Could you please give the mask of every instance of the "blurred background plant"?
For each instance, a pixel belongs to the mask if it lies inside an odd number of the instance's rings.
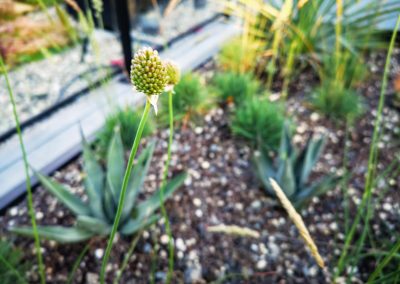
[[[43,16],[35,19],[27,17],[20,17],[14,20],[6,22],[0,25],[0,51],[2,56],[8,65],[15,65],[40,59],[53,52],[59,52],[66,46],[72,42],[72,38],[65,26],[59,21],[49,22],[47,18]]]
[[[243,101],[243,103],[238,106],[233,115],[231,127],[233,134],[247,141],[252,148],[259,149],[274,150],[278,148],[282,130],[283,128],[285,117],[283,104],[270,102],[267,97],[260,98],[258,97],[252,97]]]
[[[302,150],[298,150],[294,145],[292,141],[292,137],[289,124],[285,123],[284,129],[282,132],[279,150],[275,159],[271,158],[269,153],[264,150],[256,151],[254,155],[254,164],[258,177],[266,191],[270,196],[275,196],[274,191],[269,181],[271,177],[280,184],[286,195],[296,208],[302,207],[313,197],[322,194],[328,190],[332,190],[338,181],[336,177],[329,175],[321,177],[316,181],[311,184],[309,180],[313,169],[318,161],[324,148],[325,141],[325,137],[314,139],[310,136]]]
[[[116,111],[107,117],[104,125],[101,131],[97,134],[97,138],[96,149],[101,159],[105,160],[107,155],[107,151],[111,141],[115,134],[116,128],[120,132],[123,146],[125,151],[129,150],[132,146],[141,118],[141,114],[137,113],[132,107],[126,105],[126,107],[117,109]],[[153,120],[151,117],[147,122],[144,127],[143,134],[144,137],[149,135],[153,133],[155,129],[155,125]]]
[[[11,243],[5,240],[0,240],[0,279],[2,284],[13,284],[28,283],[26,279],[26,273],[31,266],[31,264],[24,260],[24,255],[22,250],[18,248],[13,247]]]
[[[76,225],[72,227],[52,226],[38,226],[39,235],[43,238],[65,243],[84,241],[95,236],[106,236],[110,234],[116,214],[123,177],[125,170],[125,154],[120,134],[117,130],[109,146],[107,158],[107,167],[105,172],[97,161],[93,152],[84,140],[84,153],[85,191],[89,200],[88,204],[71,193],[67,188],[47,177],[37,173],[38,178],[45,189],[51,193],[77,216]],[[160,207],[160,189],[145,201],[138,202],[138,197],[143,188],[144,180],[148,172],[155,145],[151,143],[140,155],[133,169],[129,182],[121,220],[118,230],[122,235],[131,235],[152,224],[160,218],[160,214],[153,214]],[[173,192],[181,186],[186,178],[186,174],[180,174],[165,185],[163,196],[164,200],[171,196]],[[32,237],[32,227],[14,227],[9,230],[15,233]]]
[[[175,121],[181,121],[183,126],[186,126],[189,121],[199,121],[204,113],[212,106],[213,102],[212,98],[209,95],[208,89],[205,85],[200,76],[193,73],[185,73],[182,77],[178,84],[174,86],[173,103],[174,117]],[[160,96],[160,108],[166,111],[161,111],[157,117],[159,125],[165,126],[168,122],[168,95],[165,93]]]
[[[262,52],[263,44],[261,41],[257,41],[252,38],[246,38],[244,33],[241,37],[237,37],[232,40],[224,45],[217,56],[217,60],[218,66],[222,71],[238,73],[256,73],[257,68],[259,59],[260,49]]]
[[[338,56],[331,56],[325,55],[323,65],[320,70],[321,85],[315,88],[312,94],[312,103],[315,108],[320,111],[328,117],[337,121],[345,121],[352,122],[363,113],[363,100],[361,96],[357,94],[356,86],[365,78],[366,74],[365,66],[362,59],[355,54],[345,51]]]
[[[219,101],[224,102],[232,103],[233,102],[237,105],[242,104],[249,100],[259,92],[260,83],[250,74],[241,74],[233,72],[223,72],[221,73],[217,73],[212,81],[212,85]]]
[[[400,8],[400,2],[395,0],[366,2],[354,0],[347,1],[343,6],[342,1],[336,0],[288,0],[282,1],[243,0],[235,2],[225,1],[225,11],[242,19],[244,32],[262,39],[266,43],[263,55],[269,58],[264,68],[267,74],[266,88],[270,89],[274,78],[280,69],[283,80],[283,86],[282,93],[284,97],[287,95],[289,84],[306,66],[313,66],[317,71],[322,62],[324,54],[335,54],[337,38],[346,49],[355,52],[362,52],[375,48],[383,48],[387,46],[387,42],[378,26],[381,22],[396,18]],[[338,34],[338,21],[341,27]],[[341,21],[336,20],[338,14]]]

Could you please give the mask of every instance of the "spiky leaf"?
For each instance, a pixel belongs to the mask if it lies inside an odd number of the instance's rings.
[[[123,226],[120,231],[122,235],[130,235],[140,230],[141,229],[149,226],[156,222],[160,217],[160,215],[156,214],[144,219],[138,219],[134,220],[132,219]]]
[[[93,152],[88,144],[84,141],[83,153],[85,177],[85,190],[88,196],[89,200],[89,205],[92,212],[92,215],[98,218],[103,219],[105,218],[102,201],[103,199],[104,173],[101,167],[98,163]]]
[[[145,218],[145,217],[150,215],[151,214],[160,207],[160,197],[161,191],[159,190],[154,194],[150,197],[150,198],[143,202],[138,206],[137,207],[138,215],[138,219]],[[171,196],[175,190],[179,188],[183,183],[187,176],[187,174],[183,173],[174,178],[165,186],[164,193],[164,200],[165,200]]]
[[[107,219],[109,222],[113,222],[115,218],[116,211],[117,207],[115,199],[114,201],[113,193],[108,185],[106,185],[104,195],[103,205],[105,214]]]
[[[107,223],[100,219],[95,218],[88,216],[78,216],[77,221],[77,227],[81,229],[85,230],[97,235],[107,235],[109,234],[111,230],[111,226]]]
[[[296,190],[296,182],[294,173],[293,169],[293,165],[292,161],[288,157],[283,163],[282,171],[278,172],[278,181],[286,195],[289,199],[295,194]]]
[[[50,226],[38,226],[38,232],[40,237],[50,240],[53,240],[62,243],[70,243],[83,241],[91,238],[94,234],[88,231],[75,227]],[[20,227],[16,228],[11,228],[10,230],[11,232],[25,236],[33,237],[33,231],[31,227]]]
[[[300,185],[304,185],[307,181],[311,172],[319,158],[324,147],[325,141],[325,137],[323,137],[318,139],[314,140],[310,138],[307,143],[305,147],[297,159],[295,167],[296,171],[296,177]]]
[[[58,199],[62,203],[71,210],[74,214],[79,215],[90,215],[90,208],[76,196],[74,195],[60,184],[41,174],[37,172],[36,173],[39,180],[44,187],[46,189]]]
[[[257,175],[261,181],[263,183],[262,184],[270,195],[274,195],[274,193],[269,181],[269,178],[275,178],[276,173],[273,167],[272,161],[269,158],[266,154],[260,151],[260,152],[255,153],[253,159],[256,170]]]
[[[305,188],[301,191],[300,190],[296,196],[294,204],[298,208],[302,207],[305,203],[306,201],[315,196],[321,195],[329,190],[334,188],[334,187],[337,183],[339,179],[338,177],[332,176],[328,176],[324,177],[320,180]]]
[[[123,177],[125,172],[124,153],[123,146],[119,130],[116,129],[114,136],[111,142],[108,150],[107,161],[107,182],[113,194],[114,200],[118,201],[120,192],[122,185]]]
[[[280,164],[285,161],[290,157],[292,157],[293,152],[294,150],[292,145],[291,138],[290,128],[288,123],[287,121],[284,125],[281,135],[280,148],[279,146],[278,159],[279,160],[278,164]]]

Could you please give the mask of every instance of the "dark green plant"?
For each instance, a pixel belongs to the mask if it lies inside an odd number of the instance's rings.
[[[22,250],[18,248],[14,248],[10,243],[6,241],[0,240],[0,279],[2,284],[11,284],[28,283],[25,279],[25,274],[28,270],[30,266],[30,263],[23,260],[23,254]]]
[[[206,109],[210,105],[210,101],[207,98],[207,90],[203,83],[198,75],[191,73],[186,73],[181,79],[178,84],[174,86],[173,102],[174,118],[179,121],[182,120],[194,119],[198,118],[202,111]],[[167,94],[160,95],[161,108],[164,110],[168,110],[169,98]],[[158,117],[158,121],[162,124],[166,124],[168,121],[168,111],[162,111]]]
[[[39,236],[61,242],[77,242],[86,240],[94,236],[106,236],[110,234],[116,214],[121,189],[125,166],[124,152],[121,138],[118,130],[109,146],[106,172],[101,168],[88,144],[84,141],[84,153],[83,151],[85,178],[85,189],[89,202],[85,202],[68,191],[65,187],[49,178],[37,173],[38,178],[44,187],[77,216],[76,225],[72,227],[52,226],[38,226]],[[130,235],[158,220],[161,217],[153,212],[160,207],[160,190],[144,202],[138,202],[138,195],[142,190],[145,177],[146,177],[154,150],[154,142],[142,152],[133,168],[132,174],[129,180],[126,195],[126,201],[122,210],[121,221],[117,230],[123,235]],[[184,181],[186,174],[181,174],[170,181],[164,188],[164,199],[168,198]],[[29,227],[11,228],[14,233],[31,236],[33,230]]]
[[[216,75],[212,83],[215,88],[216,93],[220,101],[225,101],[232,100],[238,105],[243,103],[248,100],[256,94],[259,90],[260,83],[249,74],[240,74],[233,72],[224,72]]]
[[[271,159],[269,155],[263,151],[256,151],[254,157],[254,165],[258,176],[267,193],[275,197],[274,189],[271,186],[269,179],[272,178],[279,184],[291,202],[298,208],[305,204],[308,200],[315,196],[319,195],[332,188],[337,181],[336,177],[328,175],[313,183],[309,181],[310,175],[323,150],[325,142],[325,137],[315,139],[309,138],[304,148],[300,151],[292,144],[292,140],[289,128],[286,123],[282,134],[279,152],[275,159]]]
[[[279,103],[273,103],[266,99],[262,99],[257,97],[254,97],[247,100],[237,108],[233,116],[231,128],[233,133],[237,136],[241,137],[248,141],[253,148],[261,148],[271,150],[277,149],[281,135],[284,122],[284,111],[283,106]]]
[[[108,147],[114,135],[116,127],[118,128],[121,134],[122,144],[123,142],[124,149],[130,149],[134,141],[135,136],[140,122],[141,116],[134,110],[130,107],[126,107],[122,109],[119,109],[114,113],[107,117],[106,121],[104,126],[97,136],[98,139],[97,148],[102,158],[106,156]],[[143,136],[148,136],[154,131],[155,127],[151,120],[148,120],[143,130]]]
[[[321,81],[321,85],[314,90],[312,96],[312,103],[314,107],[330,118],[337,120],[352,121],[363,113],[363,102],[361,96],[358,95],[356,91],[356,86],[365,78],[366,72],[363,62],[357,55],[344,51],[336,56],[324,56],[324,64],[320,75]]]
[[[317,87],[314,91],[313,96],[312,103],[315,108],[323,113],[330,118],[337,121],[341,120],[346,121],[352,121],[363,113],[362,101],[361,97],[357,94],[355,90],[349,89],[345,89],[331,81],[330,82],[326,82],[321,86]]]

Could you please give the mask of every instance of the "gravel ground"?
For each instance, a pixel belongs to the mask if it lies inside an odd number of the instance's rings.
[[[184,129],[176,129],[171,168],[172,176],[184,170],[190,174],[184,185],[166,204],[172,226],[176,249],[175,277],[173,283],[210,283],[225,275],[232,275],[219,283],[332,283],[331,272],[341,251],[344,236],[343,194],[338,186],[319,198],[315,198],[301,213],[329,269],[320,270],[304,246],[297,231],[278,204],[263,193],[255,177],[250,163],[251,149],[231,135],[229,129],[229,108],[219,107],[210,111],[204,118],[203,122]],[[352,201],[350,215],[354,216],[356,207],[362,196],[372,129],[379,92],[383,55],[376,55],[369,63],[373,68],[371,78],[360,89],[372,111],[367,112],[349,129],[348,150],[348,167],[352,173],[346,192]],[[328,143],[314,174],[316,176],[329,172],[339,174],[344,173],[343,164],[345,133],[342,125],[335,124],[309,109],[304,93],[313,77],[305,72],[297,82],[298,95],[289,98],[288,109],[297,123],[295,142],[302,145],[311,131],[328,133]],[[163,224],[160,222],[144,232],[120,283],[149,283],[153,253],[156,253],[155,277],[159,283],[165,278],[167,267],[167,240]],[[373,237],[380,241],[394,242],[400,229],[400,198],[399,191],[400,177],[396,175],[380,179],[375,188],[374,197],[387,190],[379,203],[374,204],[375,214],[371,224]],[[84,244],[64,245],[43,241],[42,246],[49,283],[63,283]],[[33,195],[39,224],[73,225],[74,220],[70,213],[42,188],[38,187]],[[400,114],[393,109],[384,107],[384,132],[380,149],[378,172],[383,172],[395,158],[394,153],[398,152]],[[96,283],[106,242],[101,239],[94,239],[76,274],[76,283]],[[166,153],[168,131],[161,130],[156,133],[157,145],[150,172],[145,185],[144,196],[155,190],[158,183]],[[82,194],[81,157],[54,174],[56,179],[69,185],[74,193]],[[0,233],[8,235],[4,227],[29,223],[24,201],[8,209],[0,219]],[[248,238],[208,232],[206,227],[219,224],[236,225],[253,229],[260,233],[260,238]],[[131,239],[117,238],[108,269],[109,283],[129,246]],[[367,258],[355,268],[353,282],[362,284],[373,269],[375,263]],[[33,259],[33,242],[29,239],[11,236],[28,253],[28,258]],[[400,53],[397,49],[391,75],[396,74]],[[205,67],[203,72],[206,77],[213,74]],[[31,277],[33,284],[38,280],[33,270]],[[248,278],[238,278],[239,274]]]

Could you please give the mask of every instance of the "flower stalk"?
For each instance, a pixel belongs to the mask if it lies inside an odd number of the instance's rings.
[[[28,209],[31,220],[33,233],[34,237],[34,242],[37,258],[39,270],[40,279],[40,283],[43,284],[46,282],[45,275],[43,260],[40,247],[40,240],[38,232],[37,227],[35,216],[35,210],[33,204],[33,200],[31,182],[29,172],[29,166],[27,158],[26,150],[24,144],[21,130],[20,123],[17,111],[14,97],[5,66],[2,58],[0,55],[0,63],[1,71],[4,75],[9,95],[10,103],[11,101],[14,120],[15,120],[17,133],[23,158],[24,168],[26,179],[27,199],[28,205]]]
[[[174,261],[174,243],[171,229],[168,215],[163,201],[164,199],[164,191],[169,170],[169,166],[171,158],[171,151],[173,139],[174,126],[173,123],[173,96],[174,90],[168,91],[169,101],[169,139],[167,153],[167,159],[165,165],[161,183],[160,192],[160,204],[161,212],[165,221],[165,227],[168,237],[168,247],[169,255],[168,270],[166,282],[168,284],[171,280],[173,275]]]
[[[171,155],[171,147],[173,136],[173,121],[172,98],[173,87],[179,79],[179,69],[173,64],[169,62],[163,62],[159,57],[157,51],[150,48],[143,48],[137,52],[132,60],[131,73],[131,83],[135,86],[136,90],[145,94],[147,98],[145,107],[134,141],[123,180],[117,211],[111,233],[103,259],[100,276],[100,282],[104,284],[106,268],[110,255],[116,233],[118,228],[124,205],[125,197],[134,161],[140,142],[145,124],[149,114],[152,105],[157,115],[157,103],[158,97],[164,90],[168,90],[170,98],[170,133],[168,149],[168,157],[164,170],[160,195],[161,210],[166,223],[166,227],[169,237],[170,261],[168,279],[170,279],[173,271],[173,248],[172,237],[168,217],[163,203],[165,183],[168,173],[168,167]]]
[[[123,181],[116,215],[110,236],[102,263],[100,277],[100,282],[103,284],[105,283],[105,276],[106,268],[109,258],[113,244],[114,239],[118,228],[124,204],[126,192],[133,165],[134,160],[139,146],[143,131],[146,122],[150,111],[150,103],[147,98],[145,107],[134,141],[129,158]]]

